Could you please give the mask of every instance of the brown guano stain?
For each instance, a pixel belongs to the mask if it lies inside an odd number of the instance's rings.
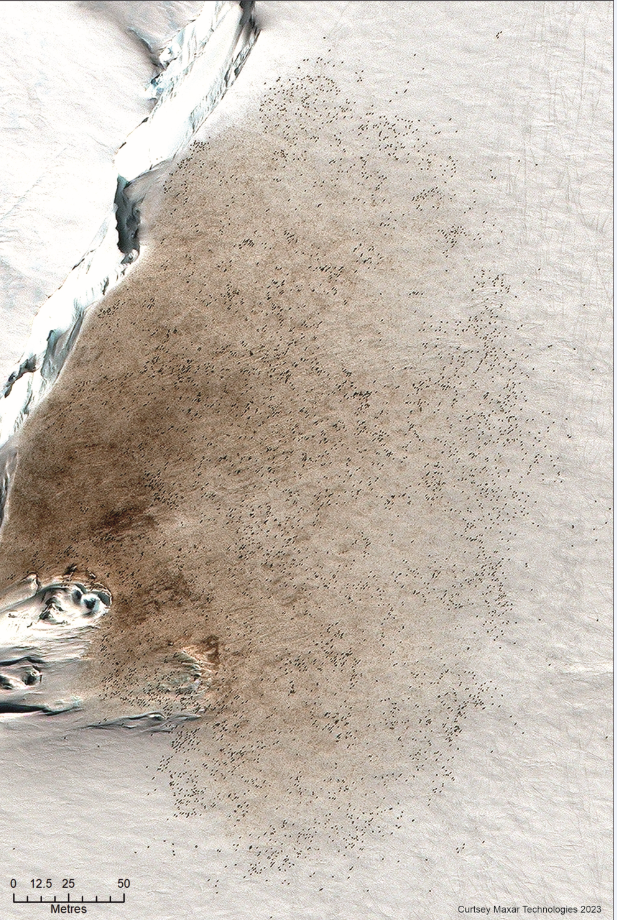
[[[456,164],[439,132],[422,123],[377,112],[342,93],[327,61],[270,88],[258,114],[195,149],[168,180],[158,234],[131,277],[92,314],[59,383],[24,428],[3,546],[2,581],[75,563],[94,572],[113,591],[114,607],[91,651],[90,690],[103,714],[151,709],[201,711],[204,719],[175,733],[168,771],[180,814],[225,814],[253,872],[290,865],[323,845],[359,852],[369,835],[393,832],[403,791],[431,799],[455,776],[457,740],[469,715],[495,703],[496,691],[482,673],[483,650],[503,636],[511,617],[503,542],[509,526],[529,512],[525,471],[542,444],[526,399],[520,344],[507,316],[508,287],[472,226],[474,201],[457,192]],[[172,680],[181,649],[198,649],[210,668],[206,693],[195,695]]]

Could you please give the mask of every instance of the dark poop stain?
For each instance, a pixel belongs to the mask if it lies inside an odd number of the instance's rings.
[[[146,529],[154,527],[154,518],[147,511],[147,505],[145,501],[140,504],[132,504],[123,508],[113,509],[105,512],[98,525],[98,530],[106,534],[108,539],[112,539],[129,530],[135,528]]]
[[[484,649],[506,635],[512,616],[504,541],[513,522],[528,514],[533,455],[546,456],[538,423],[527,401],[520,343],[508,318],[508,285],[473,227],[473,204],[457,187],[457,165],[445,138],[414,120],[380,114],[343,94],[327,61],[267,92],[257,116],[193,151],[167,183],[161,232],[130,278],[94,312],[55,390],[26,424],[5,535],[2,580],[79,560],[109,586],[115,603],[92,648],[91,691],[99,695],[102,718],[179,709],[172,670],[176,667],[184,712],[193,703],[205,718],[173,732],[173,758],[165,764],[180,815],[217,811],[243,846],[253,848],[249,872],[289,866],[320,847],[359,852],[370,834],[394,834],[409,796],[435,797],[455,776],[459,738],[468,720],[499,699],[483,672]],[[183,648],[209,675],[201,683],[176,662]]]

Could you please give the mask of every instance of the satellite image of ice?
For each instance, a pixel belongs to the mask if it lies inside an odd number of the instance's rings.
[[[447,920],[458,917],[612,915],[612,3],[601,0],[314,0],[4,0],[0,5],[5,70],[0,145],[0,624],[0,918],[79,913],[112,920]]]

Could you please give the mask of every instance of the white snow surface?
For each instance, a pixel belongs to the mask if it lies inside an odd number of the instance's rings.
[[[16,0],[0,3],[0,22],[5,60],[2,105],[0,109],[0,166],[3,182],[0,224],[0,380],[5,380],[25,349],[34,316],[92,244],[113,199],[116,181],[113,158],[130,131],[146,117],[153,106],[149,85],[154,70],[146,46],[163,47],[188,21],[198,15],[204,2],[58,2],[54,0]]]
[[[88,633],[110,609],[111,597],[102,586],[87,586],[62,576],[44,585],[32,574],[0,595],[0,717],[36,710],[55,713],[78,707],[80,701],[75,697],[66,697],[67,672],[74,680],[74,665],[84,656],[88,643]]]

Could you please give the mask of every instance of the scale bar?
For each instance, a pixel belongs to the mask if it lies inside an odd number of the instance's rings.
[[[97,896],[93,899],[86,899],[82,896],[80,899],[71,901],[69,894],[66,899],[58,900],[56,895],[52,899],[43,899],[41,895],[37,900],[36,898],[30,899],[28,895],[23,899],[17,898],[15,893],[13,893],[13,904],[102,904],[124,904],[126,901],[126,893],[123,893],[121,899],[113,899],[111,895],[106,899],[101,899]]]

